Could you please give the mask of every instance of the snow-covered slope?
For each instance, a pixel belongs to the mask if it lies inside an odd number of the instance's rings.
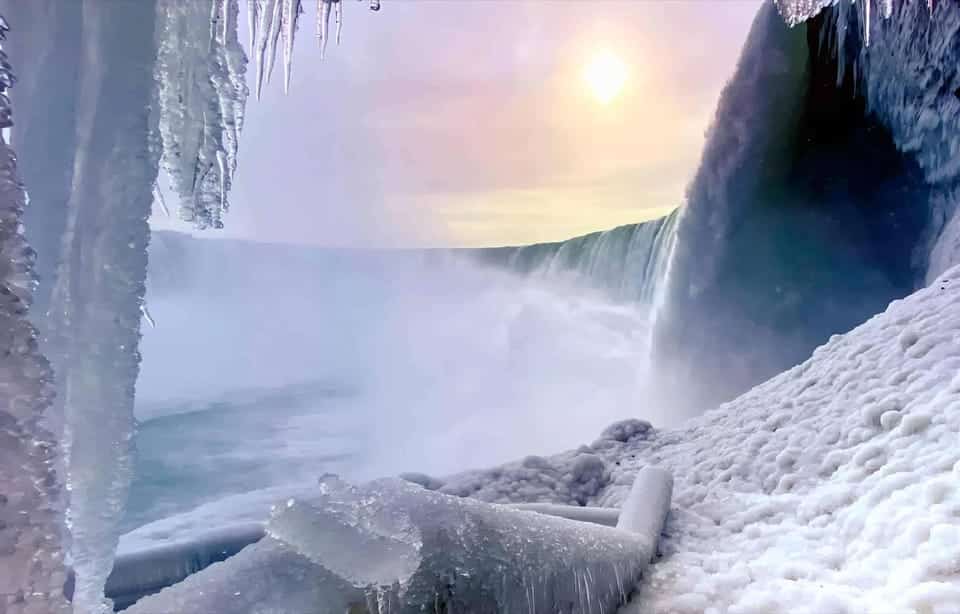
[[[538,462],[551,470],[535,470],[531,461],[449,479],[441,490],[492,500],[569,500],[571,491],[561,476],[577,474],[575,467],[589,457],[601,486],[588,503],[614,507],[625,498],[633,475],[640,466],[659,465],[672,471],[677,482],[662,558],[642,586],[630,612],[663,614],[713,612],[772,614],[779,612],[900,614],[960,612],[960,270],[959,266],[846,335],[834,337],[805,362],[677,430],[651,431],[630,423],[610,430],[594,445]]]

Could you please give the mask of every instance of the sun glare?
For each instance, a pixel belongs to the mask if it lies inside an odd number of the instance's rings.
[[[601,103],[608,104],[621,93],[627,81],[628,71],[626,64],[612,51],[605,49],[594,54],[584,69],[584,77],[592,95]]]

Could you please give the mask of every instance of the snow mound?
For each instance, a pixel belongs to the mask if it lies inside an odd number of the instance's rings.
[[[713,611],[733,614],[791,612],[892,613],[960,612],[960,445],[960,268],[953,268],[926,289],[898,302],[847,335],[834,337],[804,363],[675,431],[660,433],[656,439],[617,450],[627,461],[614,471],[613,485],[594,501],[610,505],[627,495],[618,476],[655,461],[677,477],[673,514],[667,528],[663,560],[657,564],[628,612],[661,614]]]
[[[442,481],[429,478],[433,483],[443,484],[437,489],[441,493],[499,503],[557,503],[569,505],[586,505],[588,501],[595,497],[610,483],[611,473],[608,463],[589,447],[584,446],[577,450],[552,457],[529,456],[518,462],[487,470],[466,472]],[[422,479],[410,480],[424,485]]]

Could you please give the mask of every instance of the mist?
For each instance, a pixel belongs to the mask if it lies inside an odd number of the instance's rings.
[[[535,454],[550,454],[593,441],[610,422],[634,416],[662,424],[669,414],[650,404],[645,378],[651,336],[646,312],[637,304],[616,303],[572,279],[517,276],[444,251],[383,251],[331,250],[236,241],[212,241],[159,232],[152,247],[149,309],[157,327],[145,329],[142,345],[143,365],[138,387],[138,464],[130,514],[156,518],[231,494],[280,485],[312,481],[326,471],[361,479],[413,470],[442,475]]]

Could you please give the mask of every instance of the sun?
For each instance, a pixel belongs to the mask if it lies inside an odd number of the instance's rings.
[[[624,61],[609,49],[604,49],[595,53],[584,68],[584,78],[589,89],[594,98],[603,104],[610,104],[623,90],[628,78],[628,68]]]

